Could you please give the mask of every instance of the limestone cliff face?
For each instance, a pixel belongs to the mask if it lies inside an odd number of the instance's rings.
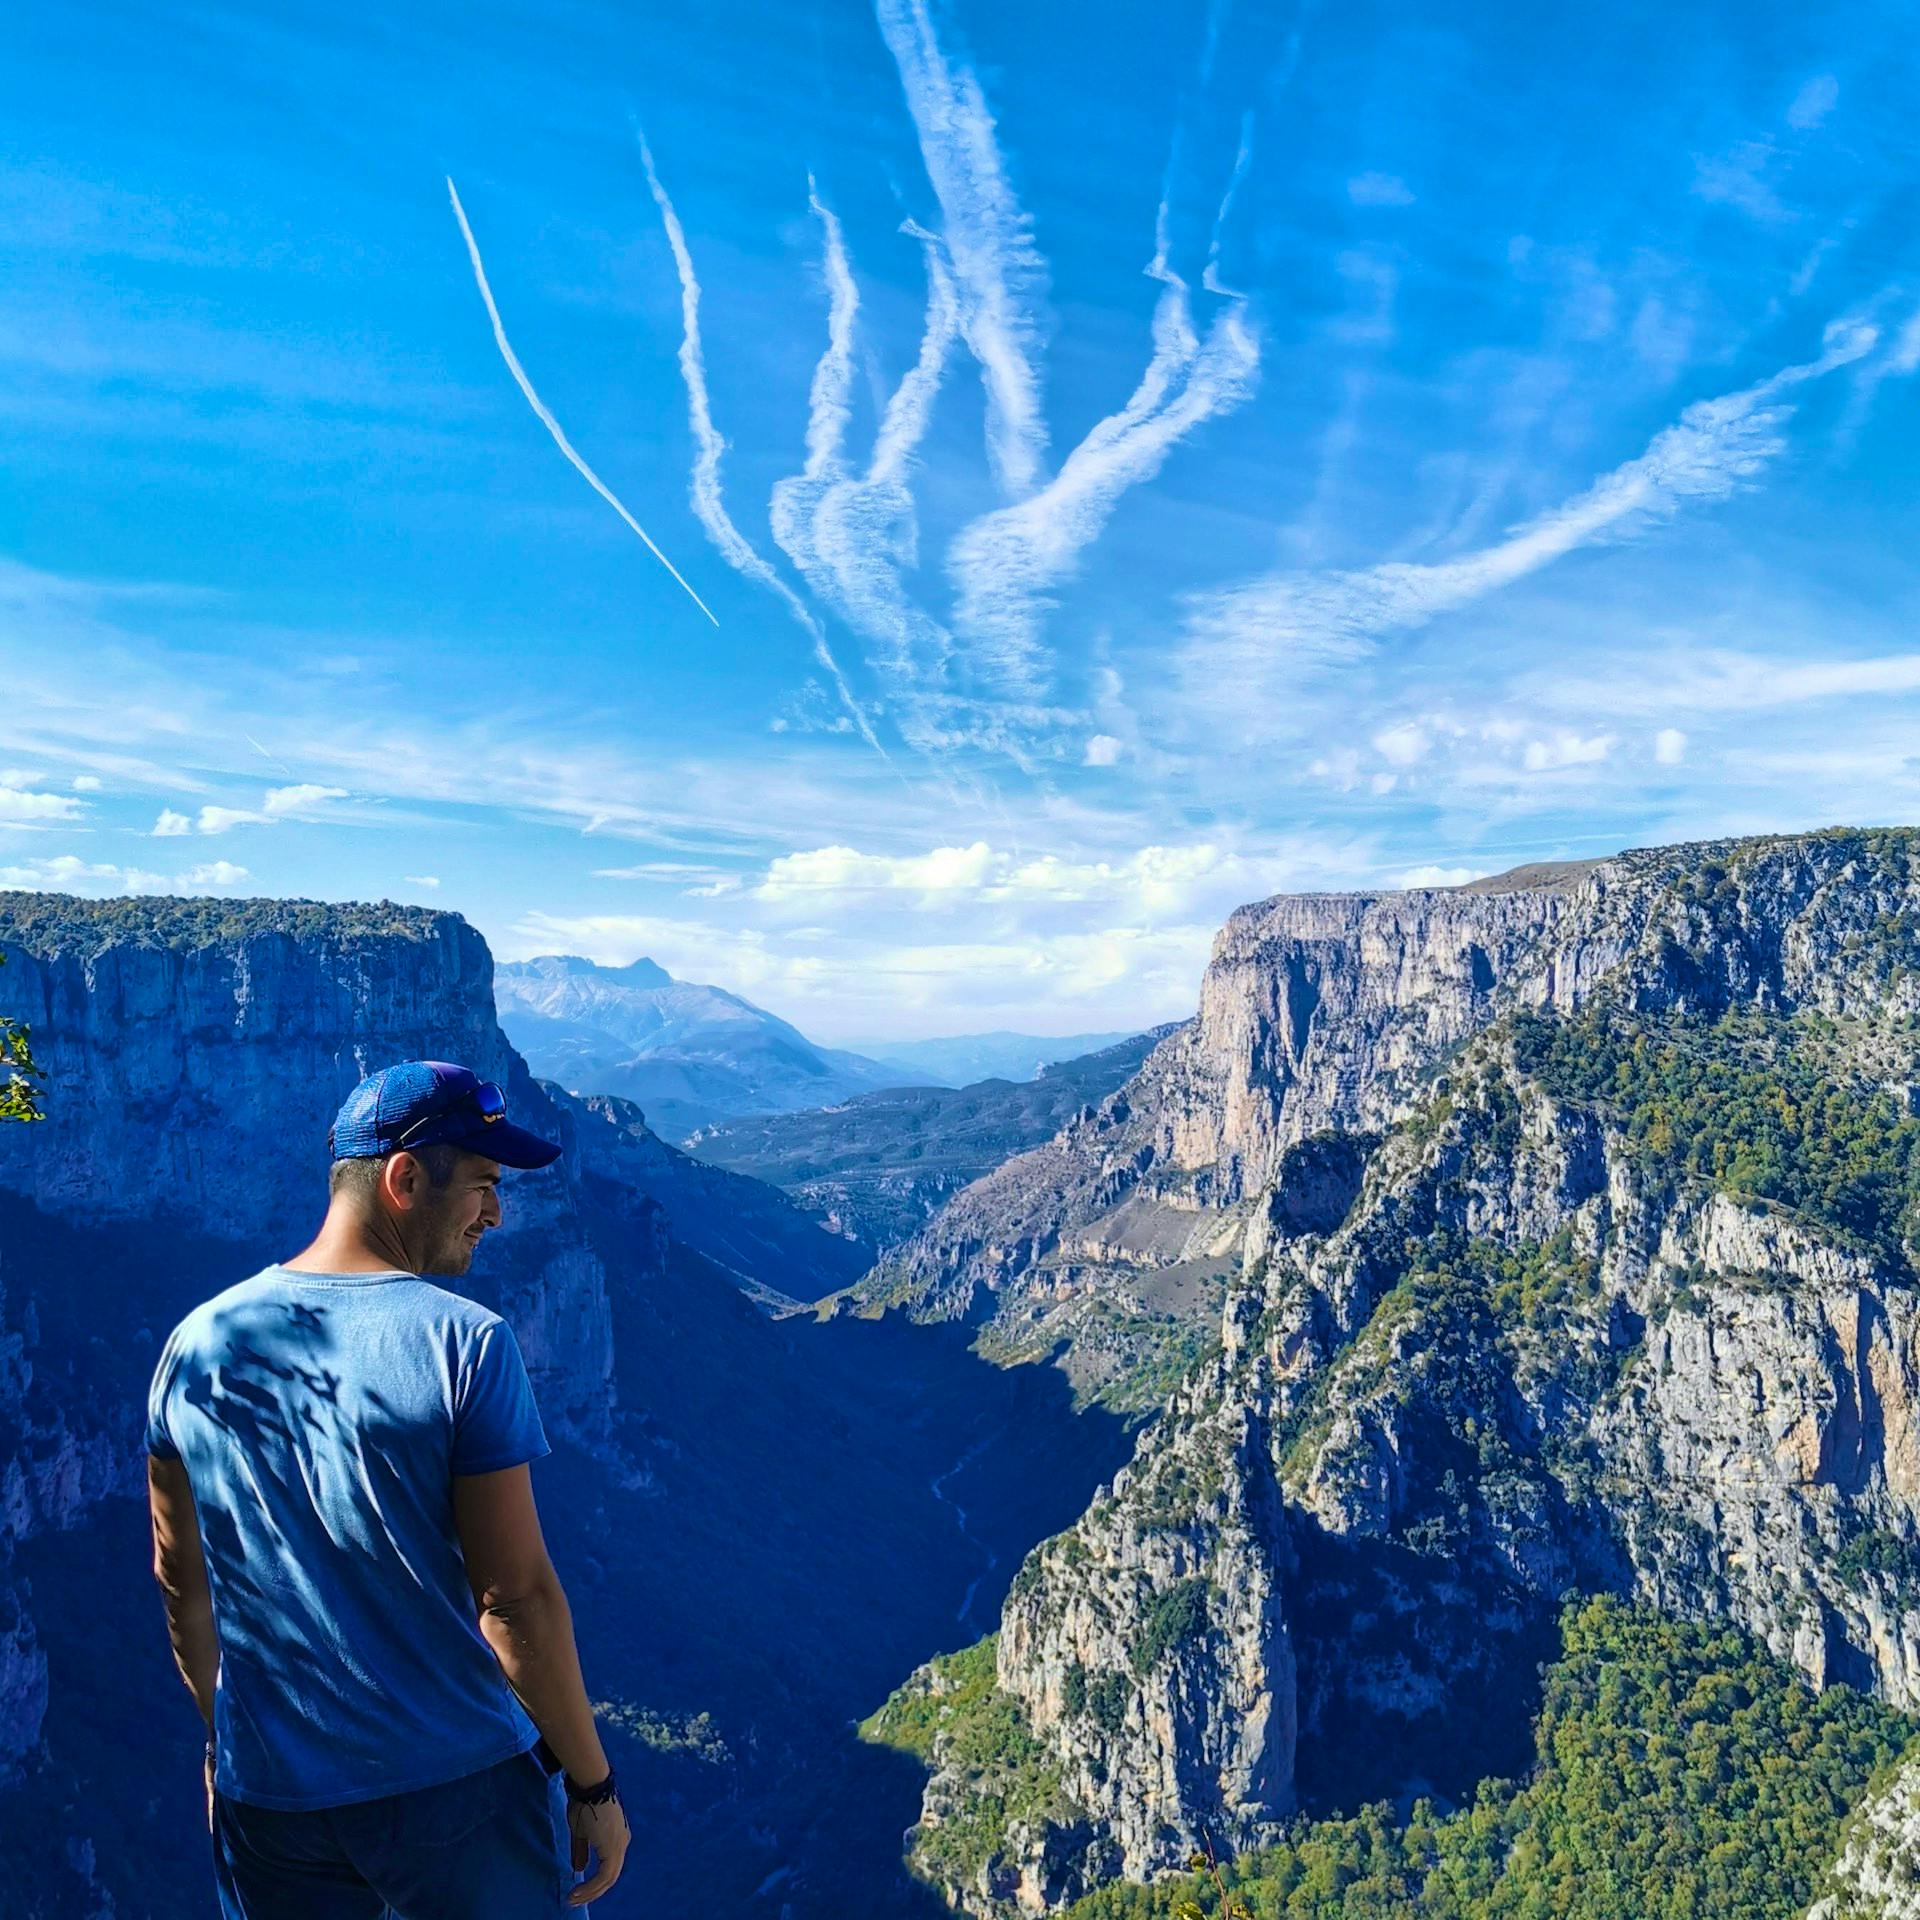
[[[1195,1019],[1164,1041],[1128,1086],[1076,1120],[1052,1143],[1015,1159],[955,1197],[920,1236],[883,1265],[861,1291],[864,1301],[904,1306],[918,1317],[987,1320],[990,1343],[1020,1358],[1069,1342],[1072,1369],[1096,1392],[1137,1359],[1113,1323],[1212,1319],[1222,1278],[1239,1267],[1287,1152],[1322,1131],[1361,1131],[1388,1116],[1422,1071],[1490,1018],[1501,998],[1557,990],[1545,952],[1557,927],[1591,901],[1577,869],[1554,870],[1510,890],[1432,890],[1403,894],[1285,896],[1239,910],[1217,938]]]
[[[184,1221],[220,1240],[290,1244],[316,1224],[325,1203],[326,1129],[346,1089],[382,1062],[408,1058],[453,1058],[505,1087],[514,1110],[536,1128],[565,1129],[570,1161],[560,1180],[509,1179],[498,1256],[485,1264],[498,1307],[514,1321],[543,1400],[569,1426],[603,1422],[612,1368],[603,1271],[577,1220],[580,1138],[505,1041],[492,1012],[492,960],[481,936],[457,916],[395,907],[320,909],[297,903],[107,903],[96,910],[53,896],[0,896],[0,935],[9,963],[0,973],[7,1010],[30,1023],[52,1096],[44,1122],[0,1131],[0,1185],[47,1213],[88,1220]]]
[[[1353,1752],[1387,1753],[1400,1771],[1364,1783],[1370,1796],[1430,1780],[1489,1702],[1522,1694],[1556,1598],[1570,1585],[1619,1591],[1690,1616],[1732,1619],[1820,1684],[1840,1678],[1920,1706],[1920,1278],[1908,1214],[1864,1212],[1857,1196],[1908,1154],[1920,993],[1920,871],[1908,835],[1830,835],[1625,855],[1535,891],[1259,908],[1236,918],[1217,948],[1200,1019],[1054,1150],[1086,1168],[1102,1135],[1134,1139],[1129,1187],[1107,1167],[1105,1220],[1173,1193],[1235,1243],[1217,1358],[1202,1361],[1077,1527],[1034,1551],[1007,1600],[998,1679],[1066,1792],[1067,1813],[1039,1831],[1007,1834],[990,1899],[955,1888],[971,1911],[1042,1910],[1117,1872],[1140,1878],[1181,1864],[1200,1836],[1231,1849],[1259,1841]],[[1004,1253],[1045,1239],[1025,1219],[1021,1241],[956,1285],[1025,1297],[1065,1284],[1051,1248],[1014,1267]],[[1885,1164],[1820,1158],[1857,1109],[1868,1109]],[[949,1774],[928,1795],[950,1820],[966,1798]],[[1754,1198],[1750,1180],[1791,1186],[1792,1206]],[[1327,1128],[1358,1141],[1343,1172]]]

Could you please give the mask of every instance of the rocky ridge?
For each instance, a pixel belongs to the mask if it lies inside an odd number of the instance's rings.
[[[1218,945],[1199,1022],[1161,1047],[1137,1079],[1047,1153],[1076,1175],[1050,1226],[990,1218],[994,1181],[970,1190],[960,1278],[921,1309],[1020,1314],[1043,1329],[1070,1285],[1060,1243],[1147,1213],[1218,1238],[1233,1252],[1217,1353],[1194,1367],[1124,1469],[1074,1527],[1034,1551],[1009,1593],[996,1648],[997,1685],[1044,1817],[1013,1823],[960,1861],[933,1837],[965,1828],[1006,1784],[957,1770],[939,1738],[918,1846],[950,1898],[972,1914],[1055,1909],[1105,1879],[1174,1869],[1197,1847],[1265,1844],[1299,1803],[1407,1791],[1500,1746],[1499,1703],[1523,1699],[1557,1595],[1572,1585],[1609,1590],[1688,1616],[1733,1620],[1819,1684],[1846,1680],[1920,1707],[1920,1293],[1915,1293],[1912,1093],[1920,1030],[1920,876],[1910,834],[1833,834],[1636,852],[1520,892],[1270,904],[1235,917]],[[1324,1173],[1330,1128],[1355,1142],[1337,1216]],[[1299,1150],[1314,1144],[1318,1199],[1301,1204]],[[1343,1036],[1314,1025],[1329,1006],[1356,1025]]]
[[[1422,1071],[1518,996],[1572,997],[1608,956],[1588,938],[1559,954],[1554,933],[1569,916],[1596,921],[1620,875],[1579,862],[1568,867],[1522,870],[1514,885],[1385,894],[1283,896],[1236,911],[1216,939],[1196,1018],[1162,1042],[1132,1081],[1079,1116],[1052,1142],[1010,1161],[956,1196],[913,1241],[885,1261],[859,1291],[865,1309],[902,1308],[917,1318],[979,1322],[986,1346],[1008,1359],[1034,1358],[1064,1345],[1069,1371],[1095,1395],[1181,1333],[1217,1317],[1224,1281],[1240,1268],[1264,1229],[1258,1213],[1274,1194],[1338,1214],[1349,1196],[1339,1179],[1283,1178],[1283,1161],[1322,1133],[1358,1134],[1391,1114]]]

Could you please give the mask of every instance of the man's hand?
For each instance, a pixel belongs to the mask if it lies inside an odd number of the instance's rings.
[[[215,1818],[214,1793],[215,1757],[210,1746],[205,1756],[204,1773],[206,1796],[208,1831],[211,1836],[214,1832]]]
[[[597,1868],[593,1875],[569,1894],[569,1905],[582,1907],[604,1894],[619,1877],[631,1836],[624,1812],[617,1799],[595,1806],[570,1804],[567,1810],[573,1869],[578,1872],[587,1868],[590,1850]]]

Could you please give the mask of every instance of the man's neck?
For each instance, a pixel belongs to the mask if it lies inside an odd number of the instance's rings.
[[[371,1220],[331,1208],[314,1241],[297,1255],[279,1264],[293,1270],[333,1273],[416,1272],[416,1267],[386,1221]]]

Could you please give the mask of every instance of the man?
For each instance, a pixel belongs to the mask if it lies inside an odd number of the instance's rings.
[[[567,1602],[544,1546],[528,1466],[549,1451],[514,1335],[502,1317],[421,1277],[464,1275],[482,1236],[500,1223],[499,1170],[548,1166],[561,1149],[508,1122],[502,1092],[461,1066],[415,1061],[371,1075],[346,1100],[331,1131],[331,1205],[311,1246],[196,1308],[168,1338],[152,1381],[147,1436],[155,1566],[180,1672],[210,1728],[205,1783],[224,1920],[530,1920],[586,1905],[617,1879],[630,1837],[582,1680]]]

